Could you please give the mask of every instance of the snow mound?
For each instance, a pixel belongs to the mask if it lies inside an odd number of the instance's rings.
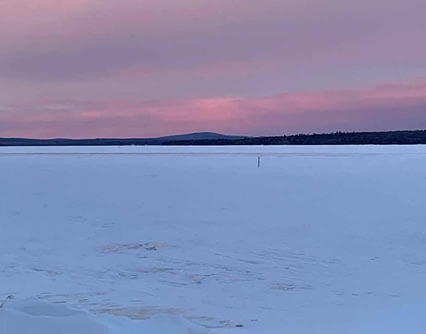
[[[183,319],[173,316],[161,316],[143,321],[134,321],[124,318],[109,316],[100,316],[94,315],[81,311],[72,310],[61,304],[48,304],[37,302],[19,302],[11,301],[0,308],[0,333],[15,334],[28,334],[32,333],[47,334],[206,334],[210,332],[203,329],[196,328]]]

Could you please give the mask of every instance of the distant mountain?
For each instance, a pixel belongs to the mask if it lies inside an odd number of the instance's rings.
[[[233,140],[247,138],[243,136],[237,136],[225,135],[217,133],[211,132],[198,132],[196,133],[192,133],[179,135],[175,135],[162,137],[157,138],[157,140],[162,141],[169,142],[167,141],[186,140]]]
[[[46,139],[13,138],[0,138],[0,146],[105,146],[114,145],[112,146],[121,145],[168,145],[166,144],[173,141],[180,142],[187,141],[210,140],[237,140],[247,138],[242,136],[235,136],[223,135],[218,133],[208,132],[196,132],[198,133],[193,133],[178,135],[166,136],[155,138],[106,138],[84,139],[68,139],[64,138]]]

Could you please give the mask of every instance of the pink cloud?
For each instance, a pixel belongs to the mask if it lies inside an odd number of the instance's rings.
[[[81,102],[44,100],[29,104],[4,108],[0,112],[0,136],[51,137],[144,137],[196,131],[216,131],[220,132],[253,135],[273,135],[285,133],[314,132],[346,130],[381,130],[415,128],[426,128],[426,79],[418,79],[400,83],[387,83],[360,89],[287,93],[268,97],[212,98],[157,101],[143,101]]]
[[[426,75],[426,44],[422,43],[426,26],[424,0],[391,1],[387,0],[329,1],[307,0],[149,0],[68,0],[0,0],[0,136],[68,136],[72,137],[113,136],[150,136],[182,132],[208,130],[233,133],[265,134],[362,129],[385,129],[425,127],[425,79],[392,82],[400,78]],[[369,87],[365,86],[379,80],[391,81]],[[347,89],[356,86],[367,87],[362,89]],[[329,91],[328,87],[342,87]]]

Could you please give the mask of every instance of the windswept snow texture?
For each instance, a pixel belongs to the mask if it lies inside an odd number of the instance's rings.
[[[0,302],[10,295],[15,296],[0,309],[0,332],[10,334],[44,333],[117,334],[200,334],[257,333],[261,334],[426,333],[426,286],[426,146],[363,146],[323,147],[23,147],[0,148]],[[73,333],[68,330],[72,323],[80,325]]]
[[[157,316],[142,322],[136,322],[129,319],[113,319],[112,316],[105,316],[101,317],[89,314],[86,312],[71,310],[60,304],[45,304],[38,302],[25,303],[8,305],[0,313],[0,333],[11,334],[33,333],[42,334],[48,333],[57,334],[127,334],[203,334],[208,333],[206,330],[193,328],[196,327],[183,320],[176,317],[166,316]]]

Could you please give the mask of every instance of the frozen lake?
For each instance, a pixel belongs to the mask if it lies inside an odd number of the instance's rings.
[[[0,303],[8,294],[15,297],[0,309],[0,327],[6,325],[11,334],[29,334],[13,330],[14,319],[33,319],[47,304],[54,308],[55,320],[61,312],[56,307],[83,311],[108,327],[107,333],[245,333],[273,334],[352,333],[425,333],[426,283],[426,146],[210,147],[16,147],[0,148]],[[173,323],[167,330],[158,328],[169,320]],[[178,321],[183,331],[172,328]],[[81,328],[76,333],[87,334]]]

